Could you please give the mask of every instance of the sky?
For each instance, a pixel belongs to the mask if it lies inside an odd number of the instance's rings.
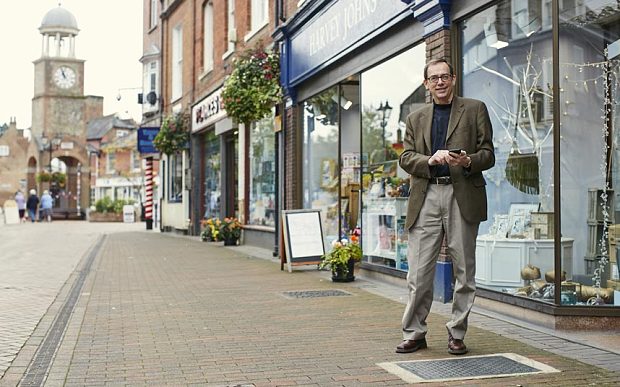
[[[141,92],[142,80],[142,67],[139,59],[142,54],[142,0],[0,0],[0,125],[9,122],[10,117],[16,117],[18,128],[25,129],[31,126],[32,99],[34,91],[34,61],[42,56],[42,36],[38,30],[45,14],[60,4],[75,16],[79,30],[75,43],[76,58],[85,60],[85,95],[104,96],[104,115],[118,113],[122,118],[131,117],[140,123],[141,107],[137,102],[137,94]],[[121,97],[120,101],[116,100],[120,92]]]

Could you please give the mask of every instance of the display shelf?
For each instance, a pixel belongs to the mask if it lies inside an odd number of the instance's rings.
[[[395,268],[401,270],[408,270],[406,254],[407,250],[407,234],[405,231],[405,226],[407,198],[395,197],[383,197],[379,198],[372,198],[366,201],[362,221],[362,245],[365,257],[370,263],[379,264]]]
[[[506,287],[520,287],[525,284],[520,275],[521,270],[528,264],[538,267],[543,277],[546,272],[554,269],[554,239],[521,239],[499,238],[492,235],[482,235],[477,238],[476,245],[476,284]],[[562,264],[562,270],[567,272],[566,277],[571,279],[572,275],[573,245],[574,239],[568,238],[562,238],[561,242]]]

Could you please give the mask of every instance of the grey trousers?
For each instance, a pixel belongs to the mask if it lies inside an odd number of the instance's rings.
[[[424,338],[427,332],[426,320],[433,300],[433,285],[436,263],[444,236],[447,241],[447,253],[453,258],[453,269],[456,281],[454,289],[451,320],[445,325],[454,338],[463,339],[467,330],[467,321],[475,296],[475,247],[479,223],[470,223],[463,219],[453,193],[452,185],[429,184],[425,200],[418,217],[408,235],[408,257],[409,271],[407,277],[409,297],[402,320],[403,336],[405,340],[416,340]]]

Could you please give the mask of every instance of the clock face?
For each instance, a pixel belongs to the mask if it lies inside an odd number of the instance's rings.
[[[65,66],[60,66],[62,67],[57,68],[54,74],[53,79],[56,85],[61,88],[66,89],[71,88],[75,84],[76,80],[76,75],[73,69],[69,67]]]

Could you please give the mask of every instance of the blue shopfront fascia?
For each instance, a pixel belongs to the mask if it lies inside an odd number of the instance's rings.
[[[274,32],[274,38],[281,42],[281,82],[288,91],[366,43],[376,38],[392,27],[409,18],[424,23],[424,37],[449,26],[449,12],[452,0],[381,0],[318,0],[307,4],[287,23]]]

